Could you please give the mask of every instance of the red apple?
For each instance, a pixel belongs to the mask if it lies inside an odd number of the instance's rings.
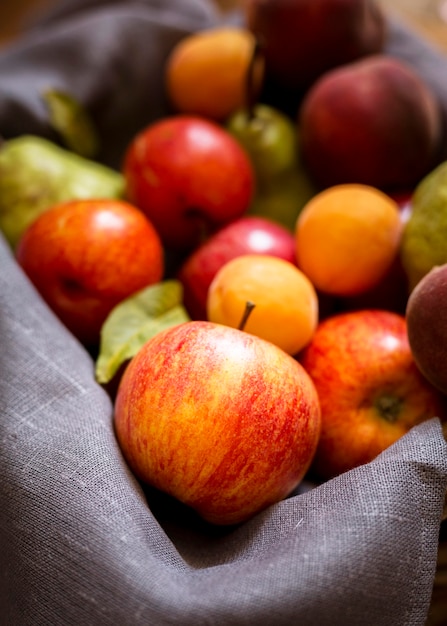
[[[293,234],[283,226],[269,219],[253,216],[244,216],[221,228],[199,247],[191,253],[181,266],[178,276],[183,285],[184,291],[184,304],[193,319],[207,319],[206,306],[208,290],[211,283],[218,270],[228,261],[244,254],[266,254],[281,258],[295,264],[295,247]]]
[[[311,177],[318,186],[327,187],[348,182],[368,184],[389,192],[412,188],[436,165],[442,134],[442,119],[439,104],[435,95],[413,68],[402,60],[384,55],[374,55],[327,72],[309,89],[302,102],[299,113],[299,125],[303,161]]]
[[[163,249],[158,233],[141,211],[126,202],[110,200],[77,200],[56,205],[42,214],[27,228],[19,242],[16,252],[18,262],[47,303],[66,326],[84,344],[89,346],[98,344],[101,326],[114,306],[133,293],[161,280],[164,268]]]
[[[115,403],[115,424],[118,441],[129,466],[140,480],[176,498],[193,509],[208,522],[220,525],[236,524],[245,521],[259,511],[287,496],[302,480],[313,458],[320,430],[320,411],[317,395],[309,377],[298,362],[271,343],[243,331],[204,321],[191,321],[163,331],[148,341],[131,361],[122,378]]]
[[[333,67],[345,64],[364,56],[383,51],[386,32],[386,23],[381,5],[373,0],[245,0],[244,5],[247,24],[263,45],[266,67],[266,73],[276,84],[292,89],[306,89],[321,75]]]
[[[434,416],[444,417],[445,409],[442,397],[422,375],[415,364],[408,340],[405,317],[388,311],[372,310],[362,310],[333,316],[321,322],[311,342],[299,357],[301,363],[314,382],[320,401],[322,416],[321,434],[314,462],[313,469],[320,478],[327,479],[370,461],[414,426]]]
[[[156,227],[165,245],[171,249],[190,250],[203,240],[205,236],[219,227],[241,216],[248,209],[254,192],[255,180],[252,164],[247,154],[236,140],[222,127],[206,119],[194,116],[176,115],[155,122],[140,132],[129,145],[124,158],[123,171],[126,181],[128,199],[143,210]]]

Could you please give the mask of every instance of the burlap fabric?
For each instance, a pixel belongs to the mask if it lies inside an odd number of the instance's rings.
[[[93,360],[45,306],[17,265],[5,242],[0,238],[0,623],[9,626],[201,625],[276,625],[414,626],[425,624],[433,584],[442,507],[447,483],[447,448],[437,419],[416,428],[372,462],[324,484],[301,492],[274,506],[238,528],[216,529],[201,523],[189,512],[139,485],[126,466],[113,435],[111,400],[95,382]],[[22,40],[0,53],[0,133],[10,137],[27,131],[52,136],[38,92],[49,85],[72,90],[90,106],[99,122],[104,143],[103,159],[115,163],[133,131],[165,110],[160,65],[172,44],[185,33],[218,22],[218,15],[205,1],[171,0],[131,2],[66,2]],[[414,65],[422,62],[440,94],[447,86],[447,61],[425,46],[414,56]],[[411,57],[419,42],[395,24],[389,48]]]

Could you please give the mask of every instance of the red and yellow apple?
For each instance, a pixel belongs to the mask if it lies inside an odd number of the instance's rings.
[[[132,360],[123,375],[116,398],[114,421],[118,442],[131,469],[141,481],[169,494],[193,509],[208,522],[220,525],[231,525],[245,521],[263,509],[287,496],[302,480],[313,458],[320,430],[320,410],[317,394],[310,378],[298,362],[273,344],[240,330],[204,321],[190,321],[163,331],[148,341]]]
[[[165,246],[174,250],[191,250],[219,227],[239,217],[248,210],[254,193],[255,179],[252,164],[247,154],[236,140],[221,126],[205,118],[187,115],[174,115],[156,121],[141,131],[130,143],[124,156],[123,173],[125,177],[127,198],[144,212],[154,224]]]
[[[321,479],[327,479],[370,461],[413,427],[423,421],[436,416],[444,419],[445,409],[443,398],[428,382],[418,370],[409,345],[406,322],[404,316],[391,312],[378,310],[362,310],[332,316],[321,322],[312,340],[300,356],[299,360],[313,381],[319,397],[322,415],[321,434],[312,469]]]
[[[42,214],[26,229],[19,242],[16,252],[17,260],[45,301],[72,333],[85,345],[92,346],[98,344],[101,326],[112,309],[121,301],[135,292],[159,281],[162,277],[164,269],[164,254],[160,238],[153,226],[140,210],[126,202],[111,200],[77,200],[56,205]]]
[[[206,306],[209,287],[218,270],[230,260],[244,254],[265,254],[281,258],[295,264],[295,239],[292,233],[281,225],[269,219],[253,216],[243,216],[220,229],[190,254],[186,260],[181,265],[178,277],[183,286],[184,302],[190,316],[194,319],[207,320]]]

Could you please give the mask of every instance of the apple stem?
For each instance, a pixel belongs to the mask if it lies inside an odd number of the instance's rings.
[[[379,397],[375,400],[374,404],[380,415],[385,420],[390,423],[395,423],[401,410],[402,405],[402,401],[401,399],[391,395],[384,395]]]
[[[251,120],[255,117],[254,111],[257,100],[257,91],[255,87],[255,71],[257,63],[263,56],[263,46],[259,38],[256,38],[254,43],[253,50],[247,72],[246,89],[247,107],[248,119]]]
[[[240,323],[238,327],[239,330],[244,330],[245,327],[249,317],[255,307],[255,306],[254,302],[248,301],[247,300],[245,309]]]
[[[185,215],[188,219],[196,224],[198,233],[198,240],[199,244],[207,240],[209,233],[213,230],[212,225],[205,217],[201,210],[193,207],[188,207],[185,212]]]

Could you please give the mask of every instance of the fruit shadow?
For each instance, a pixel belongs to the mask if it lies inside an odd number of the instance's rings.
[[[191,568],[198,569],[213,567],[240,559],[242,545],[245,556],[258,555],[259,547],[258,538],[263,536],[263,528],[271,524],[271,507],[266,508],[247,521],[234,525],[219,526],[205,521],[192,509],[168,495],[150,486],[140,483],[150,510],[153,515],[174,546],[180,556]],[[316,485],[310,481],[304,480],[286,499],[291,498],[312,489]]]

